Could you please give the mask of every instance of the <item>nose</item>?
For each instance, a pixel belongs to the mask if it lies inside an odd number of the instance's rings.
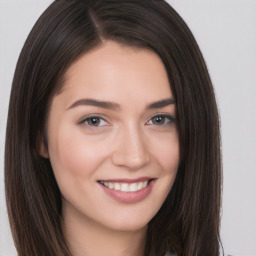
[[[115,150],[112,156],[112,162],[116,165],[125,167],[131,170],[137,170],[143,167],[149,163],[150,157],[145,137],[141,129],[134,127],[128,127],[127,129],[123,129],[119,133]]]

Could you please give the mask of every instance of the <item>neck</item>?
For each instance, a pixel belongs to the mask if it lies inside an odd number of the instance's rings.
[[[146,239],[147,226],[138,230],[134,231],[126,231],[114,230],[94,222],[93,220],[89,219],[84,216],[81,218],[74,218],[74,216],[70,217],[64,214],[63,217],[63,232],[66,239],[70,248],[71,252],[73,256],[121,256],[143,256]]]

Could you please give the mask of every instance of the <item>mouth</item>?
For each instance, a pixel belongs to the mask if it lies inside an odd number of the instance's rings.
[[[141,201],[147,197],[151,192],[155,183],[156,179],[157,178],[153,178],[143,177],[141,178],[136,179],[106,180],[99,180],[97,181],[102,188],[105,193],[110,196],[114,199],[120,202],[125,203],[136,203]]]
[[[98,181],[99,183],[108,188],[113,190],[125,192],[134,192],[139,191],[147,187],[151,181],[155,180],[153,179],[147,179],[149,180],[134,182],[126,182],[108,181]]]
[[[121,182],[102,181],[98,181],[99,183],[108,188],[111,189],[119,191],[128,192],[134,192],[139,191],[146,187],[152,180],[146,180],[148,181],[143,181],[131,183]]]

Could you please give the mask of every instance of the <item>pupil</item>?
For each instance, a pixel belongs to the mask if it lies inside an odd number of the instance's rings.
[[[158,124],[162,124],[164,119],[163,117],[159,116],[157,117],[155,117],[155,123]]]
[[[91,117],[90,122],[92,125],[97,125],[99,123],[99,119],[97,118],[92,118]]]

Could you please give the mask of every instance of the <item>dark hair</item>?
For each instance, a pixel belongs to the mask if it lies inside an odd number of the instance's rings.
[[[164,204],[148,226],[145,256],[158,256],[163,254],[167,245],[171,246],[177,255],[190,256],[219,256],[220,242],[219,235],[222,180],[221,168],[220,137],[218,113],[213,89],[206,65],[195,39],[186,24],[173,8],[163,0],[55,0],[38,20],[27,39],[19,58],[13,82],[9,108],[6,138],[5,159],[5,176],[6,198],[10,223],[14,240],[19,256],[50,256],[71,256],[61,228],[61,196],[49,160],[41,157],[38,152],[38,138],[46,133],[44,129],[51,100],[61,89],[67,68],[76,60],[91,49],[101,45],[104,40],[112,40],[132,47],[147,48],[157,53],[162,60],[168,73],[171,89],[176,101],[181,157],[179,169],[173,186]]]

